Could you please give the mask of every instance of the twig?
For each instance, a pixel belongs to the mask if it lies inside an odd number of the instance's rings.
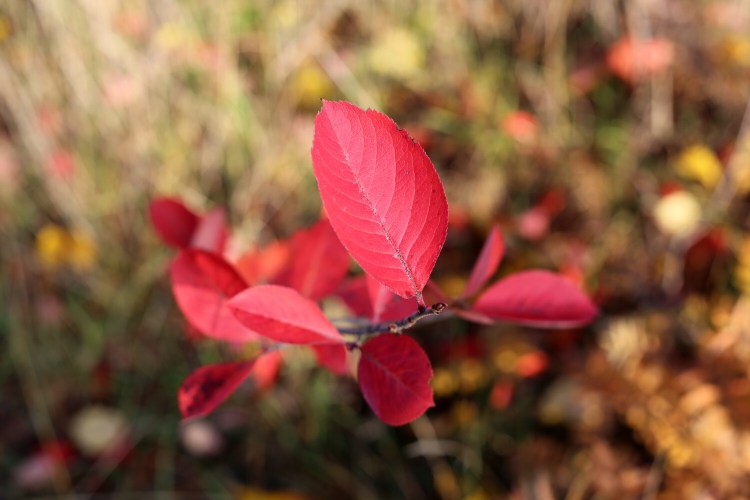
[[[339,332],[343,334],[356,335],[365,335],[384,332],[399,333],[410,328],[421,319],[428,316],[438,315],[446,309],[447,305],[441,302],[437,302],[430,307],[424,307],[420,306],[416,312],[405,318],[393,322],[368,324],[361,327],[346,327],[338,328]]]

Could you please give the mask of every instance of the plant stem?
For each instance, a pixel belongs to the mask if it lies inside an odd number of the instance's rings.
[[[386,332],[395,333],[399,333],[413,326],[416,322],[425,317],[434,315],[438,315],[446,309],[447,305],[441,302],[438,302],[429,307],[420,306],[416,312],[405,318],[392,322],[388,322],[369,324],[360,327],[338,328],[341,334],[358,335],[366,335]]]

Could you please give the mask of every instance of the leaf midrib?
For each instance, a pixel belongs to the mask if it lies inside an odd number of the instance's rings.
[[[403,255],[399,247],[395,244],[393,239],[387,229],[383,219],[379,214],[360,181],[359,177],[355,173],[350,156],[344,148],[343,142],[337,132],[337,129],[330,117],[326,114],[327,117],[336,137],[336,141],[347,166],[357,186],[359,191],[384,235],[387,241],[394,251],[397,259],[401,265],[411,286],[413,294],[417,295],[419,292],[414,275]]]

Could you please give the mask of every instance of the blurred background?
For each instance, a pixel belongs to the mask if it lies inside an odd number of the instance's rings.
[[[197,0],[7,0],[0,5],[0,378],[0,497],[147,498],[570,498],[750,498],[750,116],[750,1],[634,0],[381,1]],[[246,355],[189,333],[172,297],[166,270],[174,252],[159,243],[148,221],[148,201],[159,195],[179,196],[197,213],[224,205],[233,230],[230,255],[283,238],[316,220],[321,210],[310,158],[313,120],[322,99],[343,99],[387,113],[423,145],[446,185],[452,228],[433,277],[448,291],[460,292],[491,224],[500,224],[509,247],[499,275],[533,267],[557,270],[584,287],[603,312],[587,329],[548,332],[508,325],[481,327],[454,318],[411,330],[431,355],[437,406],[413,424],[393,429],[379,422],[363,402],[354,380],[330,376],[303,353],[289,357],[274,386],[264,391],[247,383],[209,418],[181,424],[175,394],[184,377],[201,365]]]

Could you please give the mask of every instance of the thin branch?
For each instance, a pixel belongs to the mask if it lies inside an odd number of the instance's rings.
[[[420,306],[416,312],[405,318],[392,322],[388,322],[369,324],[359,327],[346,327],[338,328],[339,332],[343,334],[356,335],[365,335],[388,332],[393,333],[399,333],[414,326],[419,320],[427,316],[438,315],[446,309],[447,305],[441,302],[438,302],[429,307]]]

